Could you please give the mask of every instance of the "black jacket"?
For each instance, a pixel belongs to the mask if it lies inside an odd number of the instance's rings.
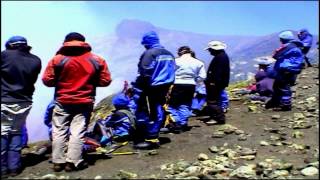
[[[8,49],[1,52],[1,101],[7,103],[32,102],[32,96],[35,90],[34,85],[40,72],[41,68],[41,59],[34,55],[29,52],[30,49]]]
[[[210,64],[208,69],[207,74],[206,84],[214,83],[215,85],[216,86],[220,88],[224,88],[228,86],[229,82],[230,74],[230,64],[228,55],[224,52],[226,51],[221,50],[212,60]]]

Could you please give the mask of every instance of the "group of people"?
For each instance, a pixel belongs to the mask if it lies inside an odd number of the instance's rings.
[[[152,30],[143,35],[141,43],[145,48],[138,64],[138,76],[129,89],[127,84],[122,92],[114,96],[112,102],[115,108],[111,115],[97,121],[88,127],[96,95],[96,87],[104,87],[109,86],[112,80],[106,61],[99,56],[91,52],[91,46],[85,41],[85,37],[79,33],[74,32],[67,34],[62,46],[48,63],[42,77],[44,85],[55,88],[53,100],[48,107],[45,118],[45,123],[50,129],[49,134],[52,144],[52,155],[53,171],[58,172],[64,170],[68,172],[85,168],[89,165],[83,160],[83,155],[86,145],[98,144],[98,146],[106,146],[114,141],[133,140],[135,149],[151,149],[160,147],[159,132],[181,132],[188,129],[188,118],[193,115],[205,115],[209,117],[206,122],[207,125],[224,124],[226,120],[225,114],[228,107],[228,96],[225,90],[229,83],[230,71],[230,65],[229,58],[225,50],[228,46],[220,41],[210,41],[205,49],[213,56],[207,70],[203,62],[197,58],[195,53],[188,45],[178,48],[178,58],[161,45],[158,34]],[[1,169],[2,177],[9,176],[15,176],[21,172],[21,151],[26,132],[25,128],[26,118],[32,106],[32,97],[35,90],[34,86],[41,69],[41,60],[30,52],[31,48],[24,37],[14,35],[6,43],[6,49],[1,54]],[[273,56],[276,61],[274,65],[268,65],[261,69],[262,76],[274,79],[272,91],[267,94],[273,96],[266,104],[266,108],[280,107],[284,110],[291,110],[291,88],[292,82],[301,71],[304,57],[309,66],[309,60],[304,56],[310,48],[309,40],[303,43],[296,41],[291,31],[283,31],[279,36],[282,44]],[[305,30],[300,32],[298,37],[310,37]],[[261,81],[261,77],[256,76],[257,81]]]

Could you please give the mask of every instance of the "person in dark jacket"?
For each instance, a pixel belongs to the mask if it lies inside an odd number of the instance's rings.
[[[312,45],[313,40],[313,36],[311,35],[307,29],[301,29],[298,33],[298,37],[301,42],[302,40],[303,45],[302,49],[301,47],[302,52],[304,55],[304,59],[308,66],[308,67],[312,67],[311,63],[310,62],[308,56],[307,58],[307,53],[308,53]]]
[[[31,47],[28,46],[26,38],[19,36],[13,36],[5,44],[7,50],[1,51],[1,174],[3,178],[9,175],[14,176],[21,172],[21,151],[23,144],[22,133],[26,123],[26,119],[32,106],[32,97],[35,89],[34,85],[41,70],[41,62],[40,58],[30,53]]]
[[[271,99],[267,102],[265,107],[268,109],[271,108],[275,108],[275,110],[290,111],[291,109],[291,95],[292,97],[291,87],[293,79],[301,72],[303,65],[303,55],[299,47],[300,43],[296,41],[292,32],[290,31],[284,31],[279,34],[280,41],[282,46],[276,50],[273,57],[276,61],[272,69],[271,73],[275,80],[273,86],[273,94]]]
[[[67,35],[62,46],[54,57],[49,62],[43,75],[42,79],[44,84],[49,87],[55,87],[55,104],[52,121],[52,153],[53,171],[58,172],[63,170],[70,171],[82,169],[87,167],[87,163],[83,161],[82,152],[83,140],[93,107],[96,93],[96,87],[103,87],[108,86],[111,82],[111,76],[106,63],[105,60],[91,52],[91,48],[89,44],[85,42],[85,37],[79,33],[73,32]],[[67,153],[65,153],[64,149],[68,145]],[[70,136],[68,133],[70,130]]]
[[[165,115],[163,106],[166,102],[166,96],[170,87],[174,83],[175,77],[175,60],[173,55],[160,44],[159,38],[156,32],[150,31],[143,35],[141,44],[146,48],[145,52],[141,56],[138,65],[138,75],[136,79],[133,83],[134,87],[141,90],[141,94],[137,103],[137,108],[136,112],[137,122],[136,121],[137,130],[140,134],[135,141],[135,148],[140,149],[152,149],[157,148],[160,146],[158,138],[160,129],[164,125]]]
[[[259,100],[265,102],[271,98],[273,93],[273,85],[274,79],[270,78],[267,76],[267,72],[263,70],[259,70],[256,74],[255,76],[256,84],[256,89],[254,92],[259,94],[259,96],[254,95],[250,96],[250,99],[253,100]]]
[[[225,124],[225,116],[223,110],[220,105],[221,99],[221,95],[224,90],[229,84],[230,70],[230,65],[229,58],[225,51],[226,45],[219,41],[212,41],[208,43],[208,47],[206,48],[214,57],[210,63],[209,67],[207,71],[207,79],[205,80],[207,95],[207,105],[205,108],[206,113],[210,116],[210,120],[206,122],[207,125],[218,124]]]

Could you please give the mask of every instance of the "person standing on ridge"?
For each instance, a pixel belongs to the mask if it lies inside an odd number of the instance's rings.
[[[292,32],[290,31],[284,31],[279,34],[279,38],[281,43],[281,47],[276,50],[273,57],[276,61],[272,70],[268,73],[272,75],[275,80],[273,86],[273,91],[272,98],[266,104],[265,108],[269,109],[270,108],[275,108],[284,111],[291,111],[291,98],[292,94],[291,89],[292,82],[295,78],[297,74],[301,72],[303,65],[303,61],[304,57],[299,47],[301,43],[300,41],[296,41]]]
[[[180,133],[179,132],[187,130],[188,120],[191,114],[191,108],[193,96],[194,96],[196,83],[203,82],[206,77],[206,72],[205,67],[203,62],[199,60],[192,56],[192,51],[190,47],[186,46],[183,46],[178,49],[178,55],[179,57],[175,59],[176,63],[175,80],[174,85],[171,91],[169,102],[169,105],[167,110],[170,114],[174,121],[173,126],[168,130]]]
[[[175,79],[175,60],[173,55],[160,44],[159,38],[156,32],[150,31],[143,35],[141,43],[146,49],[140,58],[138,65],[138,76],[133,84],[134,88],[140,89],[141,93],[137,103],[136,118],[137,118],[136,123],[138,135],[134,147],[138,149],[152,149],[157,148],[161,145],[158,139],[160,129],[162,126],[165,119],[165,115],[163,106],[166,102],[166,96]]]
[[[23,144],[23,134],[25,138],[27,135],[25,130],[26,120],[32,106],[32,97],[35,89],[34,85],[41,70],[41,62],[40,58],[30,53],[31,47],[28,46],[26,38],[19,36],[13,36],[5,43],[6,50],[1,52],[1,177],[5,178],[8,176],[17,176],[21,171],[21,151]]]
[[[301,29],[298,33],[298,37],[301,42],[302,40],[303,46],[301,49],[302,49],[302,53],[304,54],[304,59],[308,66],[308,67],[312,67],[311,63],[310,62],[308,56],[307,58],[307,53],[308,53],[312,45],[313,40],[313,36],[311,35],[307,29]],[[304,63],[303,65],[305,66]]]
[[[79,33],[73,32],[66,35],[63,45],[56,54],[49,62],[43,75],[42,79],[44,84],[49,87],[55,87],[55,106],[53,111],[52,126],[52,155],[53,169],[56,173],[65,169],[66,172],[83,169],[88,166],[82,156],[84,137],[93,107],[96,93],[96,87],[103,87],[108,86],[111,82],[111,76],[106,63],[105,60],[91,52],[91,46],[85,42],[85,37]],[[67,152],[64,151],[67,145]],[[69,135],[69,140],[67,141]]]
[[[230,69],[230,65],[229,58],[225,50],[227,46],[223,42],[217,41],[212,41],[208,43],[208,47],[204,50],[208,50],[210,54],[214,57],[210,63],[209,67],[207,71],[207,77],[205,81],[207,96],[207,105],[204,110],[206,114],[210,116],[210,120],[206,122],[207,125],[220,124],[225,124],[225,115],[222,108],[220,104],[221,102],[221,95],[225,88],[229,86]]]

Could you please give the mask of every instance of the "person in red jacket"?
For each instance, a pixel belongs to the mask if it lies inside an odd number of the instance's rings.
[[[89,44],[85,42],[85,37],[79,33],[73,32],[67,35],[62,46],[54,57],[49,61],[42,78],[44,84],[49,87],[55,87],[55,99],[56,103],[54,109],[52,121],[53,125],[52,134],[53,140],[52,144],[53,148],[52,153],[53,171],[58,172],[63,170],[68,171],[83,169],[87,167],[87,163],[83,160],[82,151],[84,137],[93,107],[96,93],[96,87],[108,86],[111,82],[111,76],[106,63],[105,60],[91,52],[91,48]],[[64,151],[67,146],[67,152]],[[68,138],[70,142],[66,142]]]

